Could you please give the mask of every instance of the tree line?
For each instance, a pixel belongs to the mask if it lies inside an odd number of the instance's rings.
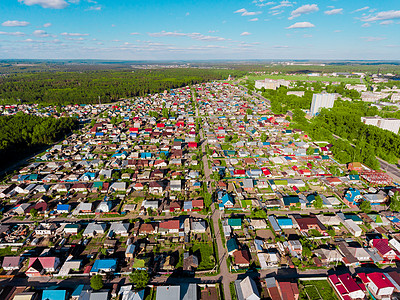
[[[0,116],[0,168],[10,164],[24,156],[33,153],[42,147],[54,143],[68,134],[78,126],[78,121],[72,118],[63,118],[41,117],[19,113],[17,115],[9,116]]]
[[[189,68],[185,69],[178,69],[142,70],[126,71],[110,70],[100,71],[78,72],[50,72],[28,73],[11,74],[0,78],[0,105],[20,102],[54,104],[72,104],[97,103],[99,96],[102,102],[111,102],[123,98],[127,98],[137,96],[142,96],[188,85],[214,80],[226,79],[229,75],[238,76],[244,75],[244,71],[238,71],[222,69],[193,69]]]
[[[396,163],[400,155],[400,139],[399,135],[394,133],[371,125],[367,125],[361,122],[361,116],[373,116],[377,114],[377,108],[360,101],[346,101],[336,100],[333,108],[329,109],[322,109],[318,115],[309,121],[304,118],[305,113],[299,109],[295,109],[293,119],[295,123],[294,126],[304,130],[315,140],[324,140],[328,141],[333,145],[332,149],[335,159],[342,163],[347,163],[357,161],[364,163],[374,169],[379,169],[379,163],[376,159],[377,156],[391,163]],[[333,134],[339,136],[339,139],[333,136]]]

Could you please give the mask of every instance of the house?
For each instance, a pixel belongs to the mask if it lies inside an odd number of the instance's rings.
[[[293,222],[291,218],[278,218],[276,219],[278,224],[280,228],[285,229],[290,229],[294,227]]]
[[[152,194],[162,194],[163,192],[163,185],[161,183],[152,181],[152,182],[149,183],[149,192]]]
[[[130,223],[114,222],[112,223],[111,224],[110,229],[109,231],[114,233],[114,234],[123,236],[127,236],[129,235],[128,232],[130,227]]]
[[[117,260],[115,259],[97,259],[94,263],[90,271],[90,275],[92,276],[93,275],[105,273],[115,272],[117,267]]]
[[[232,256],[235,251],[239,250],[239,248],[237,242],[235,238],[231,238],[227,240],[226,245],[227,250],[228,254]]]
[[[198,268],[198,264],[199,264],[197,256],[193,255],[189,255],[188,251],[184,253],[183,264],[183,270],[186,271],[194,271]]]
[[[180,286],[157,286],[156,295],[156,300],[181,300],[180,293]]]
[[[43,290],[42,296],[42,300],[65,300],[67,295],[67,294],[66,290],[57,290],[49,289],[47,290]]]
[[[348,170],[351,171],[361,172],[363,171],[363,167],[361,163],[359,162],[352,162],[354,163],[349,163],[348,166]]]
[[[80,227],[80,225],[78,224],[67,224],[65,225],[63,230],[65,234],[70,234],[74,235],[78,234]]]
[[[278,282],[280,294],[282,298],[282,299],[293,300],[298,300],[299,298],[299,290],[297,284],[298,283],[290,282]]]
[[[228,225],[232,227],[232,229],[236,229],[240,230],[242,227],[242,220],[239,218],[229,218],[228,221]]]
[[[308,230],[313,229],[314,229],[322,233],[326,231],[326,227],[314,216],[308,216],[310,217],[305,217],[295,218],[295,220],[300,231],[303,232],[308,232]]]
[[[151,208],[153,210],[157,210],[159,206],[159,201],[157,200],[144,200],[142,203],[143,208],[147,210],[149,208]]]
[[[257,300],[261,299],[255,282],[248,276],[241,280],[235,280],[234,285],[235,285],[236,295],[238,300]]]
[[[106,225],[105,223],[89,223],[85,229],[83,233],[83,236],[88,237],[93,237],[97,235],[101,235],[105,233]]]
[[[179,233],[180,224],[179,220],[166,220],[159,223],[159,233],[164,234],[170,234]]]
[[[394,290],[394,286],[390,280],[382,273],[378,272],[375,272],[371,273],[365,274],[367,281],[366,285],[368,289],[371,293],[374,298],[378,299],[391,299],[391,295],[393,294]],[[360,274],[359,274],[362,279],[365,277]],[[363,281],[364,282],[365,278]]]
[[[100,202],[95,211],[96,214],[101,213],[105,213],[110,212],[110,211],[112,207],[112,203],[113,202],[104,200]]]
[[[64,213],[69,213],[71,209],[71,206],[67,204],[58,204],[56,208],[57,213],[61,214]]]
[[[135,249],[136,251],[136,246],[133,244],[129,244],[126,249],[125,254],[125,258],[130,259],[132,259],[134,257]]]
[[[320,249],[314,250],[314,252],[319,258],[323,264],[327,265],[333,262],[341,262],[343,258],[343,257],[338,250],[334,249],[335,250],[330,250],[322,248]]]
[[[220,209],[227,208],[233,208],[234,206],[234,201],[232,196],[228,193],[226,193],[223,197],[222,195],[221,201],[222,207],[220,204]]]
[[[157,226],[156,228],[155,223],[144,223],[140,225],[139,231],[139,235],[142,235],[153,234],[157,233]]]
[[[246,250],[237,250],[233,253],[234,261],[235,265],[242,268],[247,267],[249,267],[250,263],[250,255],[248,251]]]
[[[128,285],[130,286],[123,286],[120,288],[119,295],[121,295],[120,298],[122,300],[144,300],[145,291],[144,289],[137,291],[132,291],[132,286]]]
[[[397,258],[397,251],[393,250],[389,245],[389,240],[387,239],[372,239],[370,242],[370,246],[375,248],[376,250],[377,248],[378,253],[383,259],[387,261],[391,261]]]
[[[3,258],[2,267],[3,269],[7,271],[14,270],[18,270],[21,268],[23,259],[22,258],[21,256],[6,256]]]
[[[343,299],[363,299],[365,298],[365,294],[363,290],[362,289],[351,276],[348,272],[344,274],[338,276],[335,274],[328,276],[328,279],[338,295]]]
[[[191,226],[191,231],[195,233],[202,233],[206,232],[207,226],[205,221],[203,220],[200,220],[196,221],[192,221]]]
[[[58,267],[60,263],[60,262],[59,258],[52,256],[54,257],[30,257],[29,260],[27,269],[24,273],[29,277],[36,276],[40,276],[44,274],[44,273],[55,272]]]

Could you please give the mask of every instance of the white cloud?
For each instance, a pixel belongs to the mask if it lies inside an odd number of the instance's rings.
[[[140,35],[140,33],[136,32],[133,32],[129,34],[133,35]]]
[[[310,34],[305,34],[304,33],[303,38],[312,38],[312,35]]]
[[[53,24],[49,23],[44,23],[46,24],[42,24],[44,25],[42,26],[46,28],[51,26]]]
[[[4,22],[3,21],[2,26],[9,27],[24,27],[29,25],[30,23],[26,21],[9,20]]]
[[[341,14],[343,12],[343,8],[337,8],[339,9],[334,9],[323,12],[327,15],[332,15]]]
[[[399,19],[400,17],[400,10],[394,11],[396,10],[389,10],[391,11],[386,11],[380,12],[371,17],[371,15],[361,18],[362,21],[366,22],[370,22],[384,20],[395,19]]]
[[[242,36],[247,36],[252,34],[248,32],[247,32],[243,32],[239,35]]]
[[[353,11],[352,13],[354,13],[362,11],[369,9],[369,7],[367,6],[360,8]]]
[[[245,8],[241,8],[243,9],[240,9],[234,12],[235,13],[241,13],[241,16],[251,16],[261,14],[261,12],[260,11],[256,12],[247,11]]]
[[[103,7],[99,5],[97,6],[92,6],[85,10],[88,11],[100,11],[102,8]]]
[[[191,14],[188,12],[186,12],[185,16],[189,16]]]
[[[303,14],[309,14],[307,13],[317,12],[319,9],[317,5],[318,4],[306,4],[296,9],[291,12],[291,17],[289,17],[290,20],[297,17],[301,16]]]
[[[26,34],[22,32],[6,32],[0,31],[0,35],[4,35],[15,36],[25,36]]]
[[[286,45],[276,45],[274,46],[273,47],[273,48],[278,49],[286,49],[290,47]]]
[[[367,37],[361,37],[361,39],[363,39],[368,42],[374,42],[384,40],[386,40],[386,38],[382,37],[375,37],[369,36]]]
[[[255,2],[256,6],[261,7],[267,6],[275,4],[276,3],[271,1],[263,3],[263,1],[260,1],[258,4],[257,1],[253,1],[254,4]]]
[[[270,8],[270,10],[274,10],[284,7],[291,7],[294,5],[289,1],[288,1],[284,0],[286,1],[281,1],[279,5],[275,6]]]
[[[25,4],[26,5],[30,6],[35,5],[39,5],[44,8],[62,9],[68,6],[69,4],[64,0],[17,0],[20,2]]]
[[[207,41],[226,41],[227,39],[220,37],[216,36],[204,35],[200,33],[187,33],[175,32],[177,31],[172,32],[160,31],[162,32],[154,33],[148,33],[149,36],[156,37],[188,37],[196,40]]]
[[[366,27],[364,28],[369,27],[372,26],[368,23],[365,23],[360,27]]]
[[[237,10],[233,13],[243,13],[247,11],[245,8],[243,8],[241,9]]]
[[[69,33],[65,32],[60,34],[63,36],[74,37],[87,36],[90,34],[75,33]]]
[[[50,36],[46,31],[42,30],[36,30],[33,32],[33,36],[34,35],[38,37],[48,37]]]
[[[287,29],[306,28],[310,28],[315,27],[315,25],[309,22],[298,22],[286,28]]]
[[[389,25],[394,23],[394,21],[392,20],[386,20],[381,22],[380,21],[380,25]]]
[[[252,22],[260,20],[258,18],[254,18],[249,20],[250,21],[252,21]]]

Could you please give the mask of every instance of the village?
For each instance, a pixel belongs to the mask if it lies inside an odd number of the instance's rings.
[[[273,114],[268,100],[230,81],[216,81],[169,90],[162,93],[122,100],[112,104],[70,105],[62,108],[23,105],[2,107],[2,114],[28,113],[43,116],[72,116],[78,118],[81,124],[79,130],[36,156],[26,165],[6,177],[0,185],[0,194],[2,218],[0,226],[1,299],[52,299],[125,300],[154,299],[158,300],[237,299],[317,299],[390,299],[400,292],[400,213],[389,209],[389,201],[400,201],[396,175],[373,169],[357,161],[343,165],[336,161],[329,142],[312,140],[306,133],[292,126],[292,113]],[[98,290],[91,285],[91,279],[100,274],[103,284]],[[143,285],[138,285],[134,274],[144,274],[148,281]]]

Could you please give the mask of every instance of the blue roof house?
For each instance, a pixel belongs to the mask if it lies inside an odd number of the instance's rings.
[[[292,219],[288,218],[277,218],[278,225],[283,229],[288,229],[293,228],[293,223]]]
[[[356,205],[360,202],[363,197],[362,196],[359,190],[352,188],[350,188],[345,194],[344,198],[351,204]]]
[[[117,265],[117,260],[115,259],[99,259],[95,261],[92,268],[91,267],[90,275],[95,275],[100,273],[104,273],[115,272]]]
[[[42,300],[65,300],[66,298],[66,291],[64,290],[43,290],[42,296]]]
[[[221,199],[222,203],[224,208],[233,208],[234,204],[234,202],[233,198],[230,194],[226,193]]]

